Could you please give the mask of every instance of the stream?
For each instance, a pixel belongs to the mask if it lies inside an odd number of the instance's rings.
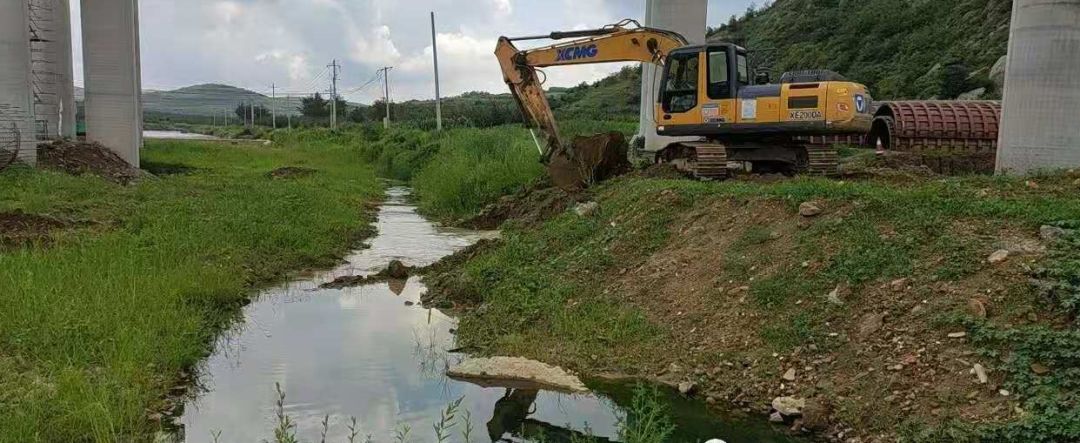
[[[447,351],[454,348],[455,319],[437,310],[422,307],[419,300],[425,288],[418,278],[343,289],[319,289],[320,285],[341,276],[375,274],[395,259],[412,266],[425,266],[494,233],[441,228],[425,220],[408,201],[408,188],[392,188],[378,214],[378,233],[365,249],[355,251],[336,269],[262,291],[244,311],[244,320],[217,340],[215,351],[200,370],[200,392],[185,405],[179,438],[187,442],[257,442],[273,439],[278,399],[276,383],[285,391],[284,411],[296,425],[297,437],[304,442],[320,442],[324,417],[330,416],[327,442],[348,442],[350,418],[354,417],[360,429],[358,442],[370,435],[375,442],[393,441],[394,432],[408,425],[412,442],[436,441],[432,427],[448,404],[463,398],[458,416],[468,415],[473,428],[471,441],[533,441],[521,436],[543,431],[549,442],[569,441],[576,436],[591,434],[603,441],[616,441],[619,422],[632,397],[632,386],[607,384],[593,387],[596,393],[574,395],[540,391],[487,388],[446,378],[445,369],[466,356]],[[706,411],[705,405],[665,390],[665,400],[678,428],[675,441],[697,442],[719,437],[730,443],[796,441],[760,419],[717,416]],[[452,427],[453,441],[461,441],[462,424]]]

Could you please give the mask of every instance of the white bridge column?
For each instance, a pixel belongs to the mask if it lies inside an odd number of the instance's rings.
[[[1080,60],[1080,0],[1014,0],[1007,61],[1002,120],[997,158],[998,173],[1024,174],[1042,169],[1060,169],[1080,166]]]
[[[75,128],[74,101],[74,90],[72,70],[72,48],[69,0],[28,0],[29,6],[32,88],[35,104],[35,116],[38,128],[38,137],[44,139],[54,139],[60,137],[73,137]]]
[[[134,166],[139,166],[139,151],[142,145],[142,119],[139,33],[137,0],[81,0],[84,67],[86,129],[88,140],[101,143]]]
[[[20,159],[30,164],[36,163],[36,150],[33,96],[31,90],[31,60],[29,22],[29,9],[27,0],[0,0],[0,149],[18,149]],[[15,140],[21,141],[16,145]]]
[[[704,44],[706,37],[707,9],[707,0],[646,0],[646,6],[644,26],[657,28],[676,32],[684,36],[691,45]],[[642,75],[641,114],[639,126],[639,136],[645,137],[645,149],[652,152],[661,149],[673,141],[680,140],[679,138],[663,137],[656,134],[657,119],[655,115],[655,105],[658,99],[661,85],[662,68],[650,63],[644,63]]]

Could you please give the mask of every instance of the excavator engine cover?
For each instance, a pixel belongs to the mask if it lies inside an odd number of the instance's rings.
[[[570,149],[559,149],[552,153],[547,165],[549,175],[556,186],[568,191],[576,191],[627,172],[631,169],[628,157],[628,144],[624,135],[618,132],[612,132],[598,135],[574,137]]]

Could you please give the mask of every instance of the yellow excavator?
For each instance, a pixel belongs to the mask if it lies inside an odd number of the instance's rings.
[[[694,138],[690,141],[672,143],[653,154],[658,162],[670,163],[686,173],[702,179],[725,179],[729,173],[729,162],[741,162],[757,171],[779,169],[826,175],[836,174],[838,165],[837,143],[861,143],[873,124],[872,100],[865,85],[851,82],[830,71],[809,71],[786,73],[774,84],[765,73],[752,77],[746,49],[730,43],[688,44],[684,37],[671,31],[644,27],[631,19],[602,28],[514,38],[500,37],[495,52],[506,80],[529,126],[542,132],[543,158],[556,185],[567,189],[584,186],[595,180],[596,164],[614,161],[603,157],[620,155],[617,149],[597,154],[560,139],[558,126],[545,93],[539,68],[613,62],[649,62],[663,67],[663,77],[655,100],[656,130],[659,135]],[[562,41],[552,45],[519,51],[513,42],[538,39]]]

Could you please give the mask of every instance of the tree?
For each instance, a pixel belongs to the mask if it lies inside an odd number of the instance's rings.
[[[297,108],[304,117],[315,118],[327,118],[330,116],[329,101],[323,98],[319,93],[315,93],[312,97],[303,97],[301,100],[301,105]]]

